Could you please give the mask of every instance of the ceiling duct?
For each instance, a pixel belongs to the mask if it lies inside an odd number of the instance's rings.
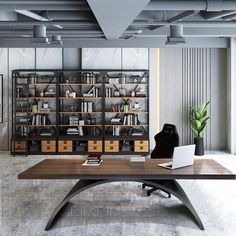
[[[53,34],[52,39],[51,43],[53,44],[56,44],[63,45],[61,37],[61,35],[54,35]]]
[[[33,28],[33,37],[31,41],[33,43],[44,43],[48,44],[49,42],[48,38],[46,36],[46,26],[44,25],[34,25]]]
[[[166,46],[167,45],[174,45],[187,43],[185,41],[185,38],[183,36],[183,25],[170,25],[170,36],[167,36]]]

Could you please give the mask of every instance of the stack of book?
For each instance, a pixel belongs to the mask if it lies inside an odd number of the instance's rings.
[[[133,167],[144,167],[146,162],[146,161],[145,157],[131,157],[130,160],[130,166]]]
[[[79,134],[79,130],[76,128],[68,128],[67,130],[67,134],[72,135],[78,135]]]
[[[69,125],[78,125],[79,123],[79,117],[77,116],[69,116]]]
[[[101,158],[101,154],[92,154],[94,155],[90,155],[86,158],[88,159],[81,165],[90,166],[98,166],[100,165],[102,161]]]

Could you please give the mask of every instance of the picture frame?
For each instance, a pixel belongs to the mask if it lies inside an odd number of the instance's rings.
[[[0,74],[0,123],[3,123],[3,74]]]

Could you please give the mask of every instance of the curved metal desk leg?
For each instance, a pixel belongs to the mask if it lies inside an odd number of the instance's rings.
[[[177,198],[182,201],[184,205],[188,208],[191,213],[196,221],[197,224],[201,230],[204,230],[204,227],[199,216],[198,215],[196,211],[192,205],[186,194],[182,188],[178,183],[177,181],[173,180],[148,180],[148,182],[152,183],[152,184],[160,189],[168,192],[172,194]],[[144,181],[145,183],[145,180]]]
[[[105,181],[103,180],[79,180],[73,187],[66,196],[63,200],[54,210],[48,221],[47,226],[46,224],[45,230],[49,230],[57,218],[58,215],[66,204],[70,201],[69,200],[81,192],[87,189],[96,185],[101,184]]]
[[[166,191],[172,194],[182,201],[184,205],[188,208],[196,221],[197,224],[201,230],[205,230],[204,229],[203,225],[197,213],[193,207],[191,203],[181,186],[174,180],[126,180],[124,181],[140,182],[144,184],[151,185],[158,188],[159,189]],[[107,180],[103,179],[105,180],[82,180],[78,181],[66,196],[63,200],[55,209],[50,217],[46,227],[45,230],[49,230],[57,218],[58,214],[69,201],[72,198],[81,192],[91,187],[102,184],[112,182],[121,181],[123,180]]]

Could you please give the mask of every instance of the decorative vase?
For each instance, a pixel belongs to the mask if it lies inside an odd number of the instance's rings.
[[[204,154],[204,147],[203,138],[195,137],[194,139],[194,143],[196,146],[195,151],[195,155],[199,156],[203,156]]]

